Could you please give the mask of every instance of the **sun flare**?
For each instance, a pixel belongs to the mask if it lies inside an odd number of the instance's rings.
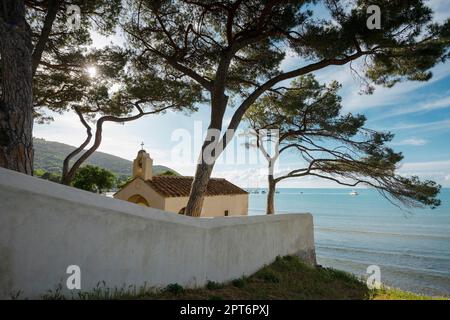
[[[86,69],[86,70],[89,76],[89,77],[93,78],[97,76],[97,68],[95,66],[91,66]]]

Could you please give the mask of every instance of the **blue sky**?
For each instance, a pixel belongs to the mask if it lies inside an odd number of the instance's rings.
[[[340,93],[342,97],[343,112],[362,113],[366,115],[368,121],[366,126],[373,129],[391,131],[396,134],[391,146],[403,152],[405,157],[399,169],[400,173],[406,175],[418,175],[423,178],[432,179],[450,188],[450,61],[445,64],[440,64],[433,69],[433,78],[427,82],[404,82],[390,89],[378,87],[373,95],[358,95],[360,84],[351,71],[349,65],[329,68],[316,73],[317,79],[326,83],[336,79],[343,85]],[[208,125],[209,113],[209,106],[200,106],[198,113],[188,115],[169,112],[164,115],[150,116],[123,125],[109,123],[105,125],[103,142],[98,150],[132,160],[140,148],[141,141],[145,142],[145,148],[154,159],[154,163],[168,166],[185,175],[193,175],[195,171],[195,163],[202,140],[202,133]],[[246,150],[242,145],[244,138],[238,134],[231,143],[225,154],[214,169],[213,176],[226,178],[243,187],[264,186],[267,172],[264,160],[255,150]],[[84,138],[84,131],[76,116],[72,112],[61,115],[54,115],[55,121],[50,124],[35,124],[33,136],[78,146]],[[338,187],[331,182],[309,177],[282,182],[279,187]],[[447,0],[433,0],[428,3],[436,13],[435,18],[439,22],[450,16],[450,7]],[[281,158],[278,169],[282,171],[295,168],[299,161],[293,154]],[[282,70],[290,70],[300,63],[289,52],[282,64]],[[111,40],[95,36],[95,46],[102,46]],[[229,108],[224,123],[228,122],[234,110]],[[183,155],[179,154],[184,149]]]

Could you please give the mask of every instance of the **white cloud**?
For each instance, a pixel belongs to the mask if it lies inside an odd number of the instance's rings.
[[[393,142],[392,145],[401,146],[409,145],[410,146],[422,146],[429,142],[428,141],[424,139],[418,138],[408,138],[410,139],[405,139],[398,142]]]
[[[383,106],[391,106],[396,108],[399,105],[403,104],[408,97],[407,95],[413,91],[432,84],[448,76],[450,72],[450,64],[440,64],[432,69],[433,77],[428,82],[408,81],[396,84],[393,88],[387,88],[380,86],[376,86],[375,92],[371,95],[360,95],[358,86],[355,86],[343,93],[343,109],[346,111],[355,111],[368,109]]]
[[[371,120],[375,121],[397,116],[414,113],[421,112],[427,112],[440,109],[449,108],[450,106],[450,92],[446,92],[443,98],[442,95],[436,99],[425,102],[419,102],[405,108],[384,112],[378,117]]]
[[[106,36],[94,31],[91,32],[92,42],[92,47],[99,49],[109,46],[115,45],[118,46],[124,46],[125,42],[126,42],[125,37],[122,31],[117,27],[115,31],[116,31],[116,33],[112,35]]]
[[[443,171],[447,170],[450,171],[450,160],[441,160],[443,161],[439,161],[417,162],[407,162],[403,164],[402,165],[400,169],[402,171],[409,171],[424,172],[439,171]]]
[[[402,105],[411,104],[409,97],[414,91],[430,85],[446,77],[450,74],[450,63],[443,64],[441,63],[431,69],[433,76],[428,82],[412,81],[407,81],[399,83],[391,88],[386,88],[382,86],[375,86],[375,92],[372,95],[360,94],[361,88],[361,80],[357,74],[351,69],[358,70],[359,75],[363,76],[362,67],[363,58],[352,62],[351,66],[348,64],[341,66],[333,66],[315,72],[317,80],[322,83],[328,83],[334,79],[343,85],[339,93],[342,97],[343,112],[355,112],[362,111],[373,108],[385,107],[392,106],[391,110],[387,111],[383,118],[398,114],[404,114],[412,112],[425,111],[448,107],[450,104],[450,99],[447,94],[440,95],[438,99],[422,105],[414,101],[413,106],[409,109],[399,109]]]
[[[446,130],[450,129],[450,119],[446,119],[444,120],[421,123],[401,123],[387,129],[387,130],[391,131],[396,130],[407,130],[412,129],[424,131]]]
[[[410,176],[414,175],[418,176],[422,179],[428,179],[433,180],[440,184],[444,185],[446,187],[450,187],[450,160],[444,160],[440,161],[416,162],[408,162],[401,165],[398,171],[400,175],[406,176]]]
[[[439,23],[441,23],[445,21],[450,15],[450,8],[448,0],[429,0],[427,4],[433,11],[434,15],[433,16],[435,21]]]

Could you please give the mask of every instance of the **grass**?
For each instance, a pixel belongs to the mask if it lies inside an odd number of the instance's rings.
[[[448,298],[440,297],[434,297],[423,295],[421,295],[409,292],[402,291],[398,289],[394,288],[390,288],[388,289],[384,288],[377,291],[375,298],[377,300],[448,300]]]
[[[244,277],[222,284],[210,281],[205,287],[192,289],[184,288],[178,284],[171,284],[162,289],[149,288],[145,285],[139,288],[131,287],[119,289],[108,289],[105,283],[101,283],[91,292],[82,292],[67,298],[82,299],[189,299],[212,300],[247,299],[259,299],[263,300],[282,299],[296,300],[309,299],[344,299],[411,300],[437,299],[433,297],[424,296],[389,288],[383,288],[379,290],[369,290],[364,282],[349,273],[329,268],[313,268],[302,263],[297,257],[288,256],[281,258],[277,258],[275,262],[261,269],[249,277]],[[54,291],[50,291],[42,298],[47,299],[67,299],[61,293],[61,286]]]

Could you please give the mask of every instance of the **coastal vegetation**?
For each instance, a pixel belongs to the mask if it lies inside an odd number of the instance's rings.
[[[209,106],[210,116],[207,133],[202,145],[194,179],[185,212],[189,216],[200,216],[206,189],[217,159],[233,137],[245,114],[253,104],[270,93],[283,94],[286,81],[322,70],[331,70],[336,66],[351,64],[355,74],[361,80],[364,93],[372,93],[376,85],[391,87],[404,80],[426,81],[431,78],[430,68],[447,59],[449,42],[448,33],[450,21],[440,24],[434,23],[432,12],[422,0],[402,2],[383,0],[376,2],[383,10],[380,29],[367,27],[367,7],[373,3],[369,1],[320,1],[320,8],[324,10],[320,17],[315,16],[311,1],[192,1],[177,0],[173,1],[131,1],[130,13],[123,26],[131,48],[140,57],[136,69],[145,72],[155,64],[160,65],[165,72],[173,77],[190,79],[200,85]],[[280,65],[286,61],[286,51],[290,53],[289,61],[296,61],[290,70],[283,70]],[[419,195],[433,203],[433,193]],[[357,60],[362,63],[358,66],[351,63]],[[231,119],[224,124],[225,116]]]
[[[86,1],[83,6],[78,7],[79,1],[75,0],[64,1],[58,0],[41,1],[5,0],[0,7],[0,79],[1,83],[0,112],[0,166],[28,174],[33,175],[33,121],[41,115],[42,108],[58,108],[58,105],[46,103],[45,98],[40,104],[37,94],[40,88],[45,88],[45,80],[50,81],[49,88],[60,85],[57,92],[52,92],[55,96],[63,97],[74,93],[65,86],[61,80],[67,70],[61,68],[60,61],[70,62],[73,57],[78,55],[83,49],[92,44],[91,32],[94,28],[103,35],[110,35],[114,33],[117,19],[122,7],[121,0],[98,0]],[[54,74],[53,79],[45,76],[50,72]],[[79,8],[78,12],[73,8]]]
[[[318,71],[357,62],[348,70],[361,80],[362,93],[372,93],[376,85],[391,87],[402,81],[428,81],[432,76],[430,69],[448,58],[450,20],[438,24],[433,21],[433,14],[423,0],[414,0],[406,2],[376,1],[383,11],[378,28],[367,28],[367,7],[373,3],[369,1],[322,1],[319,6],[326,14],[319,20],[315,14],[316,1],[188,1],[98,0],[86,2],[53,0],[39,2],[5,0],[0,9],[1,103],[0,114],[0,166],[33,175],[33,120],[49,121],[46,109],[61,113],[71,110],[76,112],[86,132],[84,141],[63,160],[61,183],[70,184],[76,172],[100,145],[102,138],[102,124],[107,121],[122,123],[138,119],[147,114],[157,114],[169,109],[195,111],[199,102],[209,106],[210,120],[185,211],[188,216],[200,216],[204,195],[216,161],[228,144],[245,115],[254,104],[274,94],[283,96],[286,91],[285,82]],[[407,204],[437,205],[437,187],[413,178],[404,180],[397,177],[395,192],[382,191]],[[123,45],[98,48],[91,47],[93,31],[106,36],[123,32]],[[350,179],[354,178],[354,166],[340,165],[338,170]],[[281,68],[287,52],[291,54],[290,59],[297,62],[289,71]],[[414,192],[398,193],[400,186],[413,185]],[[231,111],[231,121],[226,125],[223,120]],[[328,178],[332,175],[322,167]],[[382,135],[377,135],[382,140],[388,140]],[[94,133],[89,122],[95,125]]]
[[[162,77],[156,69],[136,73],[130,63],[137,58],[130,51],[118,46],[108,46],[101,48],[91,47],[93,31],[106,37],[116,33],[123,4],[121,0],[108,1],[98,0],[81,3],[77,1],[63,1],[57,0],[37,2],[8,0],[0,8],[0,26],[8,26],[12,21],[22,28],[0,28],[2,43],[0,77],[3,86],[0,90],[2,94],[0,122],[0,135],[1,141],[0,166],[33,175],[33,151],[32,128],[33,121],[48,122],[53,120],[50,111],[57,113],[72,111],[76,113],[85,132],[85,137],[80,145],[65,157],[62,164],[61,183],[70,185],[77,171],[82,165],[101,145],[104,123],[109,122],[123,123],[136,120],[146,115],[162,113],[167,110],[195,110],[194,103],[202,100],[200,91],[182,79]],[[23,59],[15,60],[16,52],[21,52]],[[15,95],[14,91],[22,94]]]
[[[441,186],[430,180],[421,181],[417,176],[408,177],[400,176],[396,171],[403,158],[402,152],[396,152],[388,145],[395,136],[390,132],[373,130],[365,126],[366,118],[363,114],[342,113],[341,97],[337,93],[341,86],[335,81],[327,85],[320,84],[311,74],[294,80],[291,85],[283,94],[269,93],[252,106],[246,113],[245,118],[252,128],[255,141],[252,145],[260,150],[268,163],[268,187],[266,213],[272,215],[275,211],[275,199],[276,185],[283,180],[310,176],[333,181],[338,184],[350,187],[363,185],[375,188],[381,195],[394,204],[401,204],[408,208],[429,206],[433,208],[440,205],[440,200],[436,198],[440,190]],[[281,155],[289,152],[294,155],[296,160],[293,168],[275,176],[274,168]],[[272,144],[272,153],[266,146]]]

